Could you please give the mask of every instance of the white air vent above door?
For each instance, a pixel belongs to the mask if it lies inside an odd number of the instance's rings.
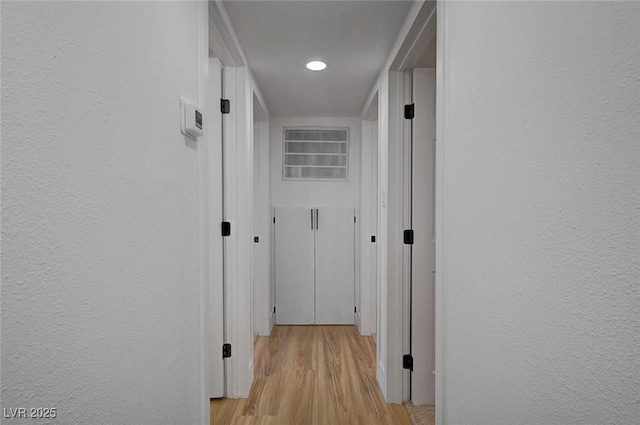
[[[348,175],[349,130],[345,128],[284,128],[283,165],[283,180],[319,180],[348,181]]]

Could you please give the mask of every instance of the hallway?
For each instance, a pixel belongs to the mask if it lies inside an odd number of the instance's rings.
[[[220,399],[211,401],[211,425],[261,424],[266,425],[339,425],[412,424],[403,405],[385,403],[375,378],[375,343],[371,337],[360,336],[355,326],[276,326],[269,337],[257,337],[255,345],[255,377],[248,399]]]
[[[404,402],[421,403],[420,389],[435,402],[436,425],[639,424],[640,409],[640,1],[372,1],[0,1],[0,403],[3,424],[182,425],[293,424],[297,425],[410,424]],[[285,290],[296,282],[278,279],[304,269],[304,304]],[[300,207],[301,230],[279,212]],[[334,225],[329,213],[338,208],[355,212]],[[325,293],[340,269],[341,292]],[[305,321],[285,316],[291,306],[306,314]]]

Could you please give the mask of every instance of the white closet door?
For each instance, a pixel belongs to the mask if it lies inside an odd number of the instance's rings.
[[[275,250],[276,284],[276,324],[313,324],[315,319],[314,312],[314,250],[313,209],[302,207],[284,207],[275,209]]]
[[[315,286],[316,300],[316,324],[354,324],[355,288],[354,283],[355,261],[355,237],[354,208],[324,207],[317,209],[315,246],[316,252],[316,282]]]

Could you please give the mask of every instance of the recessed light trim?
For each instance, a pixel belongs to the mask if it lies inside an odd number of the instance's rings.
[[[319,71],[323,70],[327,67],[326,63],[325,63],[321,61],[312,61],[308,63],[307,62],[306,66],[309,70],[314,71]]]

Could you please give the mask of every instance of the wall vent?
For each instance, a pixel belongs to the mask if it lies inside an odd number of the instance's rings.
[[[348,181],[349,130],[345,128],[284,128],[283,160],[283,180],[317,180]]]

